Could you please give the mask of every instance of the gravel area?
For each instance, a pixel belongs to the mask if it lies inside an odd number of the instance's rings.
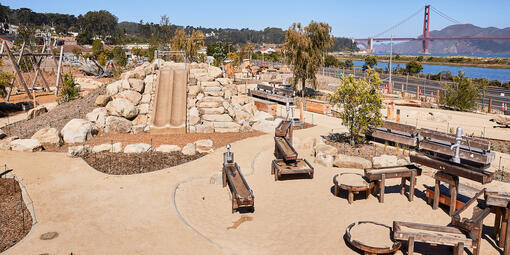
[[[14,123],[7,126],[2,129],[8,136],[18,136],[21,138],[30,138],[34,133],[43,128],[50,127],[61,129],[72,119],[77,118],[81,118],[85,119],[86,114],[90,112],[95,108],[94,104],[97,96],[105,93],[105,87],[103,86],[83,97],[69,102],[58,105],[56,108],[31,120],[25,120]]]
[[[196,154],[192,156],[182,154],[181,152],[175,152],[167,153],[157,152],[135,153],[117,153],[103,152],[101,153],[93,153],[83,158],[89,165],[98,171],[108,174],[117,175],[127,175],[150,172],[176,166],[199,158],[207,154]]]
[[[404,160],[407,155],[408,157],[409,150],[406,149],[405,151],[401,148],[390,146],[382,145],[384,146],[377,145],[369,143],[357,144],[355,146],[351,146],[348,140],[345,138],[344,134],[340,134],[336,133],[324,137],[326,140],[326,144],[334,146],[338,149],[338,153],[341,154],[360,157],[371,161],[373,157],[384,155],[394,155]]]
[[[0,178],[0,253],[13,246],[26,236],[32,227],[32,218],[22,199],[18,182],[11,178]]]

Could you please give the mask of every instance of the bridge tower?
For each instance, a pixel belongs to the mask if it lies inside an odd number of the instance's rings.
[[[424,16],[423,35],[422,47],[424,55],[425,54],[429,54],[429,39],[428,41],[429,35],[430,15],[430,5],[426,5],[425,7]]]

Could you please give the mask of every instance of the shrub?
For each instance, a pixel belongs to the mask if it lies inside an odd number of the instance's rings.
[[[71,101],[79,97],[79,89],[76,85],[74,81],[74,78],[71,73],[67,73],[63,75],[63,85],[59,96],[57,100],[58,104],[59,104]]]
[[[462,111],[468,111],[476,108],[476,101],[479,96],[479,87],[470,79],[464,76],[463,72],[459,71],[458,75],[454,77],[454,84],[445,85],[445,96],[441,98],[441,103],[451,108]]]
[[[13,74],[5,72],[0,72],[0,97],[4,98],[7,94],[6,88],[9,86],[13,78]]]

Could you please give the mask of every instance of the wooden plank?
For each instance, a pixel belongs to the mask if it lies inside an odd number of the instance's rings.
[[[59,59],[58,66],[57,76],[55,88],[55,96],[58,96],[59,86],[59,82],[60,80],[63,87],[64,85],[64,84],[62,76],[62,70],[63,52],[63,46],[61,46]]]
[[[445,205],[450,205],[450,197],[448,194],[444,194],[440,192],[439,191],[438,199],[438,203]],[[426,188],[425,193],[426,197],[431,200],[433,200],[436,193],[433,190],[427,189]],[[464,202],[457,200],[456,203],[455,208],[458,209],[464,205]]]
[[[510,197],[495,195],[487,195],[486,198],[486,204],[489,206],[493,206],[506,208],[509,207],[510,203]]]
[[[284,104],[288,102],[291,103],[293,102],[293,98],[277,95],[262,91],[258,90],[250,90],[250,95],[253,96],[282,103],[284,103]]]
[[[329,102],[325,101],[321,101],[317,100],[307,99],[306,102],[306,110],[310,112],[313,112],[321,114],[331,114],[331,105]]]
[[[266,100],[259,99],[255,99],[254,102],[255,105],[258,111],[263,111],[268,113],[274,116],[277,112],[277,105],[275,102],[271,102]]]
[[[462,177],[479,182],[482,184],[486,184],[491,182],[494,178],[494,173],[486,171],[475,170],[475,169],[449,162],[447,162],[435,159],[432,159],[422,155],[417,154],[415,155],[410,155],[411,162],[416,163],[423,165],[442,171],[461,177]]]
[[[418,129],[414,126],[406,124],[396,123],[398,122],[385,121],[383,127],[390,130],[397,131],[405,133],[412,135],[416,135],[416,130]]]
[[[436,143],[431,141],[423,140],[419,144],[419,149],[429,151],[433,153],[437,153],[453,157],[456,152],[449,147],[451,146]],[[486,165],[491,163],[494,160],[495,156],[493,153],[483,154],[477,153],[475,152],[471,153],[462,149],[461,149],[459,153],[461,159],[462,159],[482,164]]]
[[[448,142],[452,144],[456,144],[456,136],[453,134],[442,132],[424,128],[422,128],[418,131],[420,136],[434,139]],[[472,148],[480,149],[481,150],[486,151],[490,150],[490,141],[485,139],[473,138],[469,137],[469,143]],[[461,143],[462,146],[468,146],[468,143],[464,138]]]
[[[371,135],[373,137],[379,139],[396,143],[409,146],[411,147],[415,147],[417,143],[417,142],[416,138],[415,138],[393,133],[385,132],[379,130],[375,130]]]
[[[417,167],[413,165],[404,165],[402,166],[395,166],[376,168],[368,168],[364,169],[364,173],[366,178],[371,181],[381,180],[383,173],[386,179],[397,178],[408,178],[413,176],[413,171],[417,176],[421,175],[422,169]]]

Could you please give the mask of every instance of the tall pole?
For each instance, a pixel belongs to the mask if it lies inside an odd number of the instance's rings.
[[[422,45],[423,54],[429,54],[429,39],[428,41],[429,36],[430,16],[430,5],[426,5],[425,7],[424,16],[423,34],[423,38]]]
[[[391,35],[390,42],[390,52],[389,69],[389,82],[388,89],[391,86],[392,82],[392,41],[393,35]]]

